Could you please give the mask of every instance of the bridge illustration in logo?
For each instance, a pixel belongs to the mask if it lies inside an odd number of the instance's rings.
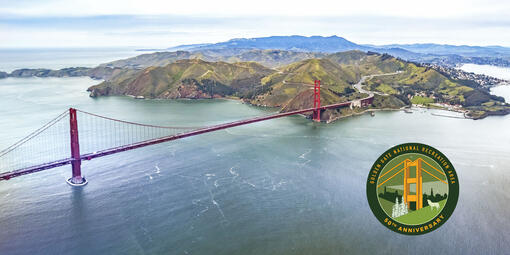
[[[420,157],[413,161],[408,159],[402,161],[388,171],[382,174],[380,178],[382,178],[394,170],[399,166],[403,165],[403,167],[388,178],[378,184],[378,188],[401,173],[404,172],[403,183],[403,193],[402,198],[407,204],[408,209],[411,205],[411,203],[415,203],[415,209],[418,210],[423,208],[423,178],[422,174],[424,172],[445,184],[448,184],[445,180],[432,173],[428,171],[423,167],[423,163],[425,164],[433,170],[437,171],[441,177],[445,178],[446,176],[444,172],[438,169]],[[413,195],[411,190],[411,186],[413,186],[415,191]]]

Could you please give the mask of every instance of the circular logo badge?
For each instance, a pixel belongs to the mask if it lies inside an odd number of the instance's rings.
[[[452,214],[457,204],[459,193],[458,177],[453,166],[446,156],[436,149],[428,145],[416,143],[406,143],[391,148],[382,154],[373,165],[370,171],[367,182],[367,196],[370,207],[373,213],[382,224],[393,231],[403,234],[412,235],[419,235],[433,231],[445,223]]]

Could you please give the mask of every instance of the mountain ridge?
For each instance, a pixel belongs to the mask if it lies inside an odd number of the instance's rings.
[[[455,45],[428,43],[375,45],[371,44],[358,44],[336,35],[327,37],[319,36],[305,36],[294,35],[290,36],[275,36],[252,38],[239,38],[217,43],[175,46],[165,49],[170,50],[185,49],[189,51],[197,51],[215,49],[237,48],[260,49],[273,49],[301,51],[331,53],[350,50],[373,51],[380,53],[385,53],[411,61],[453,66],[463,63],[485,64],[489,64],[501,66],[510,66],[510,48],[501,46],[479,46]]]

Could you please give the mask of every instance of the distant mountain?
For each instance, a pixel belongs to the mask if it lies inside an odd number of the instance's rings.
[[[368,46],[376,48],[376,51],[380,52],[384,52],[410,61],[426,63],[437,64],[443,66],[456,66],[460,64],[467,63],[486,65],[504,66],[506,67],[510,66],[510,48],[498,46],[472,46],[462,45],[458,46],[454,45],[436,44],[392,44],[390,45],[380,45],[382,46],[368,45]]]
[[[192,48],[196,48],[197,47],[210,45],[209,43],[206,43],[202,44],[195,44],[181,45],[174,47],[167,48],[166,50],[171,51],[184,51],[188,50]],[[149,50],[151,49],[146,49]]]
[[[458,46],[454,45],[438,44],[429,43],[427,44],[394,44],[377,46],[371,45],[370,47],[386,49],[394,48],[398,48],[417,53],[425,54],[442,55],[457,55],[471,57],[497,57],[506,56],[510,55],[510,48],[507,48],[499,46],[472,46],[462,45]]]
[[[121,68],[125,68],[140,69],[151,66],[165,66],[178,60],[187,59],[194,59],[198,58],[208,61],[206,60],[212,61],[217,60],[212,57],[201,53],[194,53],[187,51],[177,51],[173,52],[159,52],[144,54],[129,58],[125,59],[118,60],[99,65],[104,67]]]
[[[59,69],[60,70],[45,69],[39,68],[41,69],[18,69],[13,71],[9,74],[4,72],[0,72],[0,78],[14,77],[15,78],[40,77],[77,77],[86,76],[90,77],[94,79],[109,79],[112,77],[121,73],[132,72],[132,69],[122,68],[117,68],[103,67],[98,67],[93,68],[85,67],[74,67]]]
[[[179,49],[183,47],[190,51],[196,51],[214,49],[236,48],[245,49],[274,49],[307,52],[323,52],[327,53],[351,50],[368,50],[371,48],[356,44],[341,37],[335,36],[326,37],[318,36],[311,36],[309,37],[294,35],[292,36],[275,36],[255,38],[244,38],[234,39],[224,42],[210,44],[190,45],[179,46],[168,49],[171,50]]]
[[[198,51],[215,50],[224,50],[229,49],[235,52],[230,55],[239,54],[241,50],[252,49],[267,49],[306,52],[333,53],[351,50],[370,51],[381,53],[386,53],[396,57],[411,61],[436,64],[450,66],[454,66],[463,63],[488,64],[503,66],[510,66],[510,48],[498,46],[470,46],[464,45],[460,46],[435,44],[401,44],[379,45],[364,45],[358,44],[337,36],[324,37],[320,36],[314,36],[308,37],[295,35],[293,36],[277,36],[254,38],[233,39],[225,42],[207,44],[185,45],[169,48],[168,50],[185,50],[194,52]]]
[[[427,63],[453,67],[463,63],[486,64],[501,66],[510,66],[510,48],[495,46],[482,47],[478,46],[461,46],[430,44],[407,44],[375,45],[360,45],[337,36],[324,37],[320,36],[273,36],[267,37],[244,39],[233,39],[225,42],[206,44],[192,44],[173,47],[164,51],[141,55],[131,58],[115,61],[101,65],[105,67],[128,68],[140,69],[150,66],[163,66],[181,59],[192,59],[199,58],[206,61],[224,61],[228,62],[249,61],[255,61],[268,67],[280,67],[298,61],[313,58],[321,58],[329,54],[354,50],[369,52],[385,53],[404,60],[420,63]]]
[[[301,52],[281,50],[238,49],[230,49],[216,49],[195,51],[191,52],[187,51],[163,52],[158,52],[140,55],[135,57],[114,61],[100,65],[101,67],[122,68],[140,69],[152,66],[165,66],[178,60],[187,59],[201,59],[207,61],[211,61],[239,62],[254,61],[268,67],[274,67],[286,65],[298,61],[311,58],[316,58],[325,56],[327,54],[310,52]]]

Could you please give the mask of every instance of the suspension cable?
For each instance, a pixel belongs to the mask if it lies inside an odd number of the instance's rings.
[[[34,137],[41,133],[45,130],[52,126],[62,119],[68,115],[68,111],[64,111],[63,113],[59,115],[55,118],[30,134],[17,142],[14,144],[5,149],[0,152],[0,157],[1,157],[30,140]]]
[[[136,125],[146,127],[158,128],[167,129],[194,129],[203,128],[201,127],[189,127],[169,126],[160,126],[156,125],[144,124],[127,121],[116,119],[88,112],[81,110],[75,109],[79,112],[97,117],[109,120],[123,123],[128,124]]]

